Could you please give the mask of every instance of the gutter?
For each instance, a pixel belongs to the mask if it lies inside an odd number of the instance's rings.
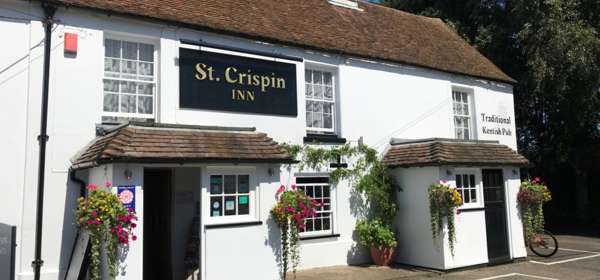
[[[43,23],[45,31],[44,48],[43,83],[42,93],[41,118],[40,133],[38,137],[39,147],[38,187],[37,192],[37,205],[35,235],[35,256],[32,265],[34,269],[34,280],[39,280],[41,268],[44,262],[41,257],[42,245],[43,208],[44,198],[45,169],[46,157],[46,144],[49,138],[47,134],[48,101],[49,97],[49,83],[52,29],[54,24],[54,17],[57,7],[48,3],[47,1],[42,1],[41,5],[44,11],[44,18]]]

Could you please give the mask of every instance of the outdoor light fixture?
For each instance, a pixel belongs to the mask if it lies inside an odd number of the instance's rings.
[[[124,176],[127,180],[131,180],[132,179],[132,175],[133,175],[131,170],[130,169],[126,169],[124,172]]]
[[[452,171],[450,169],[446,169],[446,173],[448,176],[452,175]]]
[[[269,167],[267,171],[269,176],[272,176],[270,177],[274,176],[274,172],[275,173],[273,168],[271,167]]]

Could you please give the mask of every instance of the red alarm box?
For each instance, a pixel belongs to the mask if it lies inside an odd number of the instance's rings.
[[[77,52],[78,41],[78,37],[76,33],[65,33],[64,36],[64,52],[70,54],[76,54]]]

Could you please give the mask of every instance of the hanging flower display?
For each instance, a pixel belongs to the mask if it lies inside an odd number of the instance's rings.
[[[291,185],[291,189],[287,189],[282,184],[276,193],[277,204],[272,208],[271,213],[276,223],[279,227],[281,231],[281,278],[285,280],[290,262],[292,266],[292,270],[295,274],[300,259],[299,252],[299,233],[304,230],[306,226],[304,220],[306,218],[313,217],[319,204],[316,200],[305,195],[303,191],[298,191],[295,185]]]
[[[540,178],[537,177],[532,180],[527,180],[522,182],[517,196],[517,200],[520,208],[521,218],[525,232],[527,243],[532,238],[534,234],[543,232],[544,225],[543,204],[551,200],[551,195],[547,187],[541,182]]]
[[[88,185],[89,197],[80,197],[78,201],[78,208],[75,213],[77,225],[82,229],[87,231],[90,235],[91,248],[90,279],[95,280],[101,279],[101,257],[102,243],[104,243],[107,256],[109,271],[111,278],[115,278],[118,268],[118,252],[119,246],[127,245],[130,241],[135,241],[138,237],[133,234],[133,230],[136,226],[135,222],[137,218],[134,211],[126,209],[120,201],[117,195],[112,193],[109,188],[111,184],[107,183],[105,188],[101,188],[93,184]]]
[[[434,241],[439,237],[443,230],[443,219],[446,218],[448,231],[448,240],[451,253],[454,256],[454,244],[456,240],[455,231],[454,215],[456,208],[463,204],[462,198],[459,192],[455,188],[451,188],[444,180],[439,183],[430,185],[428,189],[428,196],[430,207],[431,228]]]

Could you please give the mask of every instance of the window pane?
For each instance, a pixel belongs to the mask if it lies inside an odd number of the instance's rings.
[[[136,92],[136,83],[134,82],[121,81],[120,83],[121,87],[121,93],[135,94]]]
[[[236,196],[226,196],[224,199],[225,211],[224,211],[226,216],[236,215]]]
[[[210,198],[211,216],[222,216],[222,197],[220,196],[215,196],[217,197],[212,197]]]
[[[306,89],[306,96],[310,98],[311,97],[313,96],[313,86],[314,85],[306,83],[308,84],[305,85]]]
[[[322,85],[323,83],[322,75],[323,73],[319,71],[313,71],[313,83],[316,85]]]
[[[139,44],[139,60],[144,61],[153,62],[154,60],[154,46],[149,44]]]
[[[330,197],[330,186],[324,186],[323,189],[323,197]]]
[[[314,199],[314,193],[313,189],[314,190],[312,186],[307,186],[306,189],[306,195],[310,197],[313,197]]]
[[[306,83],[312,83],[312,71],[310,70],[305,70],[305,79]]]
[[[468,106],[467,104],[463,104],[462,107],[462,114],[465,115],[469,115],[469,111]]]
[[[308,218],[310,219],[306,219],[306,231],[314,231],[314,223],[312,218]]]
[[[116,40],[106,39],[105,42],[105,57],[109,57],[120,58],[120,50],[121,42]]]
[[[324,89],[324,95],[326,100],[333,100],[333,88],[329,86],[326,86]]]
[[[315,85],[314,88],[314,98],[317,99],[323,99],[323,87],[319,85]]]
[[[222,176],[220,175],[211,175],[210,180],[210,193],[213,194],[220,194],[223,192],[222,187]]]
[[[145,83],[139,83],[138,86],[138,94],[145,95],[153,95],[154,85],[155,84]]]
[[[249,196],[247,195],[242,195],[238,197],[238,211],[239,215],[245,215],[249,214]]]
[[[321,128],[323,128],[323,115],[320,113],[315,113],[317,114],[313,114],[313,116],[312,127]]]
[[[326,86],[327,85],[331,87],[332,85],[332,74],[328,72],[324,72],[324,78],[323,82]]]
[[[463,176],[459,175],[454,176],[456,177],[456,184],[457,188],[462,188],[462,177]]]
[[[332,115],[328,114],[324,114],[323,117],[323,128],[325,128],[329,129],[333,128],[332,123]]]
[[[249,176],[247,175],[239,175],[238,178],[238,193],[249,193]]]
[[[308,127],[312,127],[313,118],[312,116],[312,112],[307,112],[306,119],[306,126]]]
[[[315,186],[315,191],[314,198],[321,198],[322,196],[322,186]]]
[[[153,71],[153,63],[141,62],[139,64],[139,74],[142,75],[149,76],[153,76],[154,72]]]
[[[322,229],[325,230],[329,230],[331,229],[330,222],[330,218],[328,217],[324,218],[323,219],[323,225]]]
[[[322,222],[321,218],[316,218],[314,222],[314,231],[318,231],[322,230]],[[319,216],[319,214],[316,215]]]
[[[126,59],[136,60],[138,59],[137,52],[137,43],[123,41],[122,45],[123,51],[123,58]]]
[[[135,113],[136,111],[136,96],[134,95],[122,95],[121,98],[121,112],[131,113]]]
[[[476,201],[477,203],[476,189],[471,189],[470,192],[471,202],[475,203]]]
[[[224,178],[224,192],[227,194],[231,194],[236,193],[236,175],[225,175]]]
[[[122,60],[121,63],[121,72],[125,74],[131,74],[127,76],[130,78],[131,78],[135,79],[135,77],[137,73],[137,63],[134,61]]]
[[[106,112],[118,112],[118,94],[109,94],[105,93],[104,96],[103,106],[103,110]]]
[[[323,110],[323,103],[321,102],[312,102],[312,111],[315,112],[322,112]]]
[[[470,185],[471,188],[475,188],[476,187],[475,184],[475,176],[473,175],[469,175],[469,179]]]
[[[120,72],[120,60],[118,59],[105,58],[105,60],[104,71],[113,72]]]
[[[111,92],[118,93],[119,91],[119,82],[115,80],[105,79],[103,81],[104,87],[104,91],[107,92]]]
[[[153,112],[153,105],[152,103],[153,97],[147,96],[138,96],[138,113],[143,114],[152,114]]]

